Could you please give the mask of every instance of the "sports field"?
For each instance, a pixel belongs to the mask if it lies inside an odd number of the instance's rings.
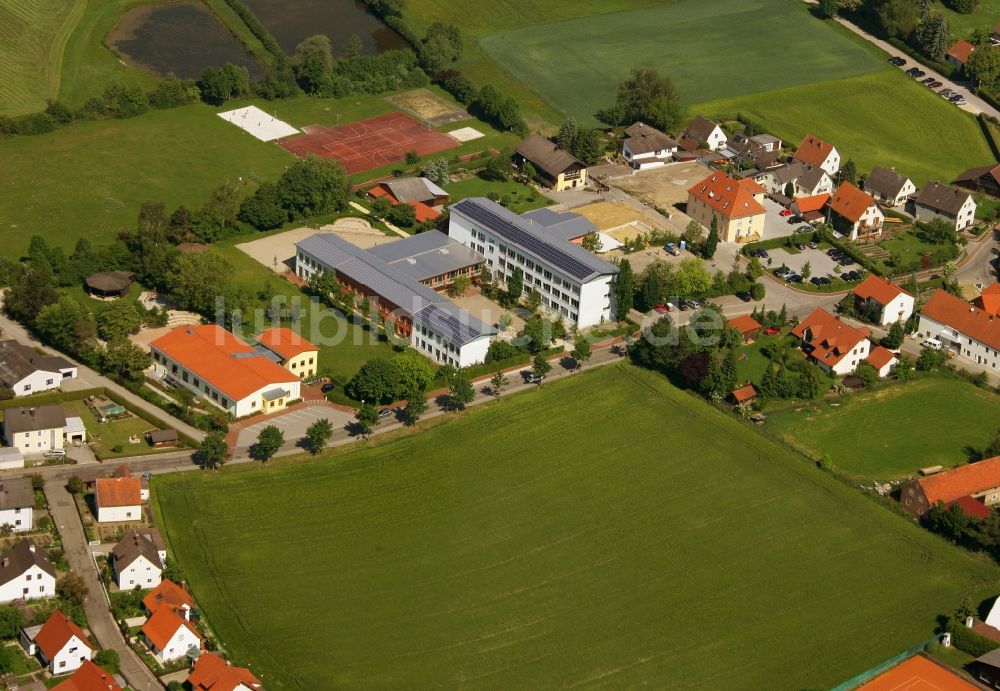
[[[613,103],[618,83],[635,67],[655,67],[671,77],[687,104],[869,73],[884,67],[870,51],[810,16],[804,4],[795,0],[755,0],[735,3],[730,0],[678,0],[657,7],[581,18],[492,34],[480,38],[480,45],[498,63],[561,111],[582,121],[592,121],[596,111]]]
[[[827,454],[838,469],[858,477],[885,480],[914,474],[919,468],[937,465],[951,467],[968,462],[970,450],[984,448],[1000,425],[1000,397],[956,378],[928,377],[919,380],[838,399],[835,405],[819,401],[816,408],[801,412],[787,411],[769,415],[766,424],[769,429],[815,458]]]
[[[749,428],[673,387],[656,374],[619,364],[503,400],[426,430],[353,453],[286,466],[230,468],[220,474],[187,473],[153,479],[154,504],[172,552],[227,650],[262,674],[270,689],[471,687],[539,688],[580,686],[694,688],[827,688],[932,635],[936,616],[951,611],[964,595],[979,598],[993,591],[1000,569],[961,552],[863,497]]]

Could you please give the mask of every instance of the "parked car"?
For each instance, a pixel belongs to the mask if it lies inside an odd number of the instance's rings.
[[[840,278],[845,281],[856,281],[860,279],[860,273],[855,270],[845,272],[840,275]]]
[[[937,89],[941,87],[942,86],[942,82],[936,80],[927,85],[932,89]]]
[[[799,274],[795,273],[791,273],[787,278],[787,282],[792,283],[800,283],[803,281],[803,277]]]
[[[698,309],[702,308],[705,304],[700,300],[696,299],[692,299],[688,301],[688,302],[692,309]]]
[[[921,82],[922,83],[926,85],[929,85],[935,81],[936,80],[932,77],[927,77],[929,78],[922,79]]]
[[[794,216],[790,216],[787,220],[788,224],[793,225],[799,223],[800,223],[804,220],[800,217],[796,216],[792,215]]]
[[[788,275],[792,273],[792,271],[789,267],[785,266],[781,266],[774,270],[773,274],[779,277],[783,277]]]
[[[832,283],[832,281],[829,277],[823,276],[814,277],[814,284],[820,286],[824,285],[828,285]]]
[[[801,233],[813,232],[812,231],[812,227],[808,225],[803,225],[797,228],[796,227],[796,232]]]
[[[737,298],[744,302],[752,302],[752,294],[746,291],[742,291],[735,294]]]
[[[682,301],[679,303],[679,307],[680,311],[686,311],[690,309],[690,305],[688,301]]]
[[[769,257],[769,255],[766,249],[756,249],[751,251],[751,256],[754,256],[765,259]]]
[[[527,378],[527,382],[531,384],[540,384],[544,378],[544,375],[530,374]]]
[[[811,283],[816,286],[822,285],[821,279],[822,278],[818,276],[814,276],[810,278],[810,283]]]
[[[813,250],[818,249],[818,243],[811,241],[807,244],[808,248]]]
[[[924,71],[917,69],[911,75],[914,79],[918,79],[918,80],[922,79],[927,75]]]
[[[764,331],[766,335],[776,335],[780,333],[779,329],[771,327],[767,327]]]
[[[833,248],[828,249],[826,253],[828,257],[835,258],[841,254],[841,250],[835,247],[831,247]]]
[[[962,105],[966,103],[966,99],[959,94],[955,94],[948,99],[952,103],[958,105]]]
[[[323,393],[327,393],[332,390],[336,388],[336,384],[333,382],[328,382],[321,385],[321,390]]]
[[[939,91],[939,95],[945,98],[950,98],[950,96],[954,93],[952,89],[950,88],[946,88]]]
[[[779,213],[780,216],[785,217],[789,216],[793,213],[791,209],[785,208],[786,209],[782,209]]]
[[[657,304],[654,308],[654,310],[661,314],[674,311],[676,306],[669,302],[664,304]]]
[[[904,59],[898,56],[894,56],[889,59],[889,63],[895,66],[900,67],[904,66],[907,63]]]
[[[914,67],[910,67],[912,68],[907,69],[905,73],[908,75],[913,76],[918,70],[918,68]]]
[[[63,449],[49,449],[43,453],[43,457],[48,458],[62,458],[66,456],[66,451]]]
[[[943,348],[943,344],[938,340],[933,338],[929,338],[921,343],[921,347],[926,348],[930,348],[936,350],[940,350]]]
[[[796,247],[799,251],[803,251],[806,249],[806,245],[803,243],[798,243],[797,242]]]
[[[850,257],[845,256],[837,262],[842,266],[850,266],[854,264],[854,260]]]
[[[142,479],[149,481],[153,476],[153,473],[148,471],[142,474]]]
[[[392,416],[394,412],[390,409],[381,409],[378,414],[378,419],[384,419]]]

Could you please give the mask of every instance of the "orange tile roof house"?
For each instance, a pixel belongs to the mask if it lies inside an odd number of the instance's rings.
[[[871,344],[868,338],[870,332],[865,328],[855,328],[841,321],[822,308],[816,308],[790,332],[802,341],[803,352],[823,370],[843,376],[854,371],[858,365],[868,357]]]
[[[751,342],[756,339],[762,327],[763,326],[749,315],[740,315],[727,320],[727,326],[740,332],[744,342]]]
[[[758,394],[752,384],[749,383],[744,386],[732,391],[730,395],[736,405],[748,405],[756,399]]]
[[[122,691],[122,687],[116,682],[113,675],[87,659],[70,678],[53,687],[51,691]]]
[[[169,607],[160,607],[153,613],[142,627],[142,633],[146,643],[155,659],[162,665],[184,657],[191,648],[201,650],[201,636],[191,622]]]
[[[207,652],[198,658],[192,669],[187,681],[193,691],[259,691],[262,687],[260,681],[247,669],[231,665],[213,653]]]
[[[65,674],[74,671],[93,656],[94,648],[81,628],[69,619],[62,612],[55,610],[41,627],[24,628],[21,633],[21,642],[31,655],[37,653],[44,667],[54,674]]]
[[[834,193],[830,201],[830,208],[834,215],[833,224],[835,229],[849,235],[851,240],[857,240],[859,235],[874,236],[881,235],[884,218],[884,214],[881,210],[872,196],[864,192],[849,182],[844,181]]]
[[[964,67],[967,63],[971,53],[975,50],[975,46],[968,41],[960,39],[954,44],[950,48],[947,53],[947,60],[958,67]]]
[[[962,357],[994,370],[1000,369],[1000,316],[966,302],[943,290],[937,290],[921,309],[917,336],[936,339]]]
[[[898,361],[897,356],[891,351],[881,346],[876,346],[872,348],[867,360],[868,363],[877,370],[880,378],[884,378],[891,373],[891,369]]]
[[[946,504],[955,501],[964,496],[969,496],[989,506],[1000,502],[1000,455],[924,477],[915,478],[907,483],[901,491],[901,503],[904,508],[917,515],[922,515],[939,501]]]
[[[163,579],[159,585],[148,593],[143,599],[143,605],[148,614],[152,614],[162,607],[183,611],[188,611],[194,607],[194,601],[190,594],[183,588],[169,579]]]
[[[973,305],[993,315],[1000,315],[1000,283],[994,283],[985,287],[981,294],[972,300]]]
[[[910,293],[878,276],[872,273],[852,290],[855,300],[855,308],[859,313],[868,315],[872,320],[881,325],[886,325],[894,322],[907,320],[913,314],[915,303],[914,297]]]
[[[791,208],[794,213],[808,221],[819,220],[823,218],[823,210],[829,202],[830,198],[830,194],[820,194],[796,199],[792,204]]]
[[[252,347],[221,327],[214,325],[181,326],[152,342],[150,346],[155,371],[158,375],[186,388],[237,418],[260,412],[276,412],[282,410],[288,403],[301,397],[300,378],[280,365],[282,357],[264,346]]]
[[[144,492],[140,478],[127,476],[114,478],[98,478],[95,483],[95,502],[98,522],[139,521],[142,517],[142,504]],[[148,498],[148,490],[145,490],[146,498]]]
[[[839,154],[833,145],[818,138],[811,134],[807,134],[793,156],[794,159],[822,168],[831,177],[835,176],[840,166],[840,158]]]
[[[318,348],[295,331],[285,327],[277,327],[264,330],[257,338],[258,343],[274,353],[281,358],[279,363],[282,367],[303,379],[315,376],[317,370],[318,354]]]
[[[687,215],[707,228],[709,228],[714,217],[718,225],[720,240],[727,242],[747,242],[761,237],[765,212],[763,205],[765,189],[751,179],[737,180],[722,172],[715,172],[692,187],[688,191]]]

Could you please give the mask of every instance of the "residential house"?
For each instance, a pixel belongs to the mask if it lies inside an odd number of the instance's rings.
[[[747,164],[754,166],[757,171],[765,171],[777,167],[779,164],[781,141],[771,135],[756,135],[749,138],[741,133],[735,133],[728,141],[726,145],[726,151],[731,153],[733,159],[743,167]]]
[[[38,548],[28,539],[22,539],[0,556],[0,603],[8,603],[16,601],[25,601],[55,596],[56,571],[45,551]]]
[[[867,359],[868,364],[872,366],[878,373],[879,378],[886,378],[891,372],[893,367],[898,361],[898,357],[891,351],[881,346],[874,346],[871,351]]]
[[[21,643],[30,655],[37,655],[42,665],[53,675],[67,674],[80,668],[83,663],[92,659],[95,649],[81,628],[56,609],[43,625],[24,628],[21,633]]]
[[[916,218],[920,221],[927,222],[939,218],[944,219],[954,226],[956,231],[960,231],[975,224],[976,220],[975,215],[977,206],[971,194],[966,191],[949,186],[936,181],[927,181],[914,199]]]
[[[0,341],[0,386],[11,389],[15,396],[24,396],[40,392],[59,388],[64,380],[73,379],[78,376],[78,367],[63,357],[39,353],[32,348],[13,340]]]
[[[30,478],[10,478],[0,482],[0,526],[9,526],[13,532],[26,532],[33,529],[33,511],[35,503],[35,495]]]
[[[136,588],[151,589],[159,586],[166,559],[166,549],[159,532],[154,529],[142,530],[130,529],[111,551],[111,566],[115,581],[121,590],[131,590]]]
[[[740,315],[727,320],[727,327],[735,330],[739,332],[744,343],[751,343],[757,338],[763,326],[749,315]]]
[[[856,240],[860,237],[881,235],[884,219],[884,214],[872,197],[849,182],[844,181],[838,188],[831,198],[829,206],[833,216],[832,220],[835,229],[848,235],[851,240]]]
[[[394,206],[401,203],[408,204],[414,208],[417,222],[422,222],[438,218],[441,211],[450,199],[450,194],[426,177],[409,177],[396,178],[381,182],[367,191],[372,198],[385,198]]]
[[[855,328],[843,322],[822,308],[815,308],[805,319],[792,329],[791,334],[802,340],[802,349],[806,356],[826,372],[832,372],[838,375],[846,375],[852,372],[868,357],[871,346],[868,328]]]
[[[945,505],[967,495],[988,507],[1000,503],[1000,455],[976,462],[962,465],[950,470],[912,479],[903,486],[900,497],[901,505],[912,513],[921,516],[940,501]]]
[[[210,652],[205,652],[195,662],[187,679],[187,683],[192,691],[260,691],[262,687],[261,681],[247,669],[231,665],[215,654]]]
[[[889,207],[896,207],[904,205],[917,191],[913,182],[908,177],[897,172],[893,169],[875,166],[863,183],[864,191]]]
[[[176,385],[183,386],[212,404],[237,418],[260,412],[272,413],[283,410],[288,403],[301,398],[300,379],[297,373],[293,373],[281,366],[282,357],[264,346],[254,347],[249,346],[232,333],[215,324],[180,326],[151,342],[150,347],[155,372]]]
[[[858,313],[867,315],[880,325],[888,325],[893,323],[906,321],[913,313],[915,305],[915,298],[910,293],[878,276],[871,274],[852,290],[855,302],[855,309]]]
[[[203,639],[192,623],[174,609],[167,607],[159,607],[149,618],[143,626],[141,632],[145,642],[154,658],[163,666],[188,655],[188,651],[200,651]]]
[[[97,511],[97,519],[98,523],[111,522],[138,521],[142,519],[142,510],[143,492],[140,479],[135,477],[128,476],[111,478],[97,478],[95,485],[95,503]]]
[[[975,49],[974,45],[963,39],[961,39],[951,46],[946,55],[946,60],[959,68],[964,68],[968,61],[971,54]]]
[[[840,169],[840,156],[833,145],[818,138],[811,134],[807,134],[793,156],[794,159],[804,162],[823,169],[832,179]]]
[[[688,190],[687,215],[707,228],[711,227],[712,219],[716,220],[720,240],[727,242],[748,242],[762,238],[765,210],[763,204],[765,189],[750,179],[737,180],[722,172],[715,172]]]
[[[615,318],[610,286],[618,271],[616,266],[594,255],[549,229],[555,226],[539,216],[520,216],[486,198],[467,198],[450,207],[449,236],[485,256],[489,268],[499,280],[506,281],[517,267],[523,272],[525,290],[534,290],[540,293],[543,309],[551,315],[558,315],[568,324],[583,328]]]
[[[455,240],[445,233],[437,230],[431,230],[405,238],[375,245],[367,250],[369,254],[380,259],[417,282],[439,291],[446,290],[461,276],[475,282],[485,265],[485,258],[479,253]]]
[[[790,207],[794,214],[800,217],[804,220],[810,223],[823,220],[824,216],[823,212],[830,200],[830,194],[819,194],[811,196],[798,198],[792,203]]]
[[[970,301],[973,305],[993,315],[1000,315],[1000,284],[994,283],[985,287],[979,296]]]
[[[750,405],[756,400],[758,393],[752,384],[748,383],[747,384],[731,392],[730,397],[736,406],[745,406]]]
[[[784,195],[787,191],[790,183],[793,197],[808,197],[825,194],[830,195],[833,191],[834,185],[831,176],[821,167],[800,161],[794,160],[773,168],[766,173],[766,185],[770,193]]]
[[[1000,197],[1000,163],[968,169],[959,175],[954,181],[955,185],[977,192],[985,193],[995,197]]]
[[[641,122],[637,122],[625,130],[625,139],[622,146],[622,154],[629,166],[636,170],[643,170],[662,166],[671,161],[674,153],[678,150],[678,143],[666,134],[651,126]]]
[[[766,133],[755,134],[747,138],[756,144],[766,151],[774,153],[780,152],[782,147],[782,140],[776,136]],[[739,137],[744,137],[745,135],[740,134]]]
[[[114,675],[86,659],[79,668],[67,679],[52,687],[51,691],[122,691],[122,687],[116,682]]]
[[[969,666],[975,679],[990,688],[996,689],[1000,689],[1000,649],[994,649],[976,658]]]
[[[314,377],[317,371],[318,355],[318,348],[293,330],[285,327],[266,328],[257,338],[258,344],[266,348],[278,357],[278,363],[287,370],[303,379]]]
[[[398,267],[332,233],[318,233],[297,243],[296,270],[299,277],[307,282],[318,270],[334,273],[341,285],[359,299],[367,299],[373,313],[377,313],[387,329],[401,339],[406,339],[413,348],[438,363],[461,367],[482,362],[496,331],[453,303],[445,296],[418,281]],[[454,226],[454,210],[450,220]]]
[[[969,682],[955,670],[922,654],[917,654],[893,666],[857,687],[857,691],[889,691],[945,689],[952,691],[976,691],[980,688]]]
[[[979,308],[943,290],[937,290],[921,309],[918,327],[918,336],[924,338],[934,338],[958,355],[995,370],[1000,368],[1000,314]]]
[[[515,147],[514,158],[517,165],[522,166],[526,161],[531,163],[539,175],[555,192],[576,188],[585,187],[587,183],[587,167],[573,155],[559,148],[556,144],[542,136],[535,134],[530,136]]]
[[[147,615],[150,616],[161,608],[165,607],[175,611],[185,618],[189,618],[189,614],[195,604],[193,599],[187,590],[168,579],[163,579],[154,589],[143,598],[142,602]]]
[[[728,138],[720,124],[698,115],[693,120],[682,134],[679,141],[679,145],[686,150],[692,152],[702,148],[710,151],[718,151],[726,146]]]
[[[4,436],[8,446],[19,448],[24,456],[28,456],[63,449],[66,443],[82,443],[86,437],[86,430],[81,419],[74,415],[67,415],[62,406],[56,404],[33,407],[25,407],[11,408],[4,412]]]

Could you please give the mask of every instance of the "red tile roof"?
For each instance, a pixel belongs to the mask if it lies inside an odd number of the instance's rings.
[[[53,687],[51,691],[122,691],[122,687],[115,682],[113,675],[89,660],[85,660],[79,668],[69,678]]]
[[[733,391],[731,395],[736,402],[741,404],[756,397],[757,393],[751,383]]]
[[[252,353],[253,349],[231,333],[214,324],[210,325],[179,327],[151,343],[152,347],[183,366],[233,400],[238,401],[270,385],[285,384],[298,381],[298,377],[263,356],[233,357],[242,354]]]
[[[858,221],[870,207],[875,204],[874,198],[850,183],[845,181],[836,190],[830,202],[831,210],[853,223]]]
[[[410,200],[408,203],[414,207],[416,221],[421,223],[426,221],[435,219],[440,217],[440,212],[423,202]],[[367,191],[369,195],[376,198],[381,197],[387,198],[394,207],[399,203],[398,199],[387,189],[381,186],[377,186]]]
[[[971,54],[975,49],[974,45],[967,41],[959,39],[948,51],[947,56],[953,58],[962,64],[966,64]]]
[[[816,166],[821,167],[834,149],[833,145],[815,137],[808,133],[794,154],[793,158]]]
[[[969,516],[983,520],[989,517],[991,513],[991,509],[982,502],[969,495],[965,495],[951,502],[948,502],[947,507],[956,504]]]
[[[1000,284],[994,283],[984,289],[980,296],[973,300],[973,304],[993,315],[1000,315]]]
[[[70,620],[57,609],[51,615],[35,636],[34,642],[48,660],[52,660],[65,646],[71,637],[75,636],[93,650],[93,648],[82,629],[76,624]]]
[[[896,357],[896,355],[887,349],[881,346],[876,346],[871,350],[867,360],[874,368],[880,370],[885,366],[891,363]]]
[[[790,332],[811,345],[813,349],[810,356],[819,362],[832,367],[838,363],[870,334],[867,328],[857,329],[841,321],[822,308],[816,308]]]
[[[299,334],[291,329],[283,327],[265,329],[258,338],[258,342],[279,355],[286,360],[307,352],[316,352],[318,348]]]
[[[975,691],[978,687],[966,681],[948,668],[921,655],[917,655],[908,659],[884,672],[862,686],[858,687],[858,691],[937,691],[946,689],[950,691]]]
[[[232,691],[241,684],[252,689],[257,689],[261,688],[261,682],[247,669],[229,665],[219,657],[212,653],[206,652],[198,658],[187,680],[193,691]]]
[[[745,335],[754,331],[760,330],[763,326],[750,316],[748,315],[741,315],[727,320],[727,325]]]
[[[186,590],[169,579],[163,579],[160,584],[144,597],[142,602],[147,611],[152,613],[158,610],[163,605],[173,609],[179,608],[185,605],[192,609],[194,605],[194,600]]]
[[[800,213],[806,213],[817,212],[824,208],[830,199],[830,194],[820,194],[811,196],[799,198],[794,203]]]
[[[921,314],[939,323],[954,329],[963,335],[978,341],[996,350],[1000,350],[1000,318],[968,303],[943,290],[937,290],[921,310]]]
[[[163,650],[181,627],[186,627],[199,638],[202,638],[193,625],[170,608],[166,607],[161,607],[154,612],[143,626],[142,632],[146,637],[156,648]]]
[[[141,482],[139,478],[131,477],[118,477],[114,478],[97,478],[96,483],[96,501],[98,507],[120,507],[141,505]]]
[[[1000,487],[1000,455],[991,458],[925,477],[917,478],[930,506],[940,501],[947,503],[958,499],[963,496],[972,494],[996,487]]]
[[[749,179],[737,180],[721,172],[715,172],[688,190],[690,194],[715,210],[726,218],[740,218],[759,215],[765,213],[764,207],[754,198],[754,194],[762,194],[766,191],[760,185]]]
[[[855,296],[864,300],[872,300],[877,303],[884,306],[900,295],[909,293],[901,288],[872,273],[861,283],[852,290]]]

